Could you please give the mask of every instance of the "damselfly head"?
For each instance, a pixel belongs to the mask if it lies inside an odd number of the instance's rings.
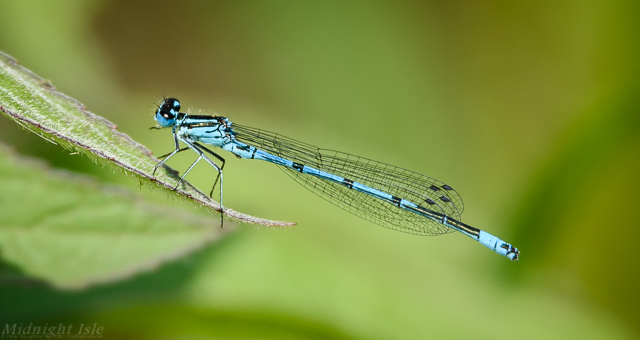
[[[163,127],[169,127],[175,125],[175,120],[178,114],[181,107],[179,100],[172,98],[165,98],[163,102],[159,108],[158,108],[154,117],[157,122]]]

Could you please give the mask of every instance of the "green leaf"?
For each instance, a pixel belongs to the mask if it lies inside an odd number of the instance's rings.
[[[24,161],[0,144],[0,256],[4,265],[0,267],[0,280],[11,283],[31,284],[43,281],[57,287],[76,288],[119,279],[156,267],[164,262],[194,251],[219,238],[230,229],[228,223],[222,231],[218,216],[204,217],[144,202],[140,197],[122,189],[104,186],[91,179],[67,172],[54,171],[34,161]],[[82,104],[56,91],[52,85],[21,66],[14,59],[0,52],[0,111],[23,127],[50,141],[73,151],[85,154],[95,161],[112,167],[139,178],[141,183],[148,183],[168,189],[171,195],[219,211],[220,205],[185,180],[174,190],[178,183],[177,172],[167,167],[159,169],[155,177],[151,174],[158,161],[150,151],[118,131],[112,123],[87,111]],[[270,226],[287,226],[293,223],[272,221],[255,217],[224,208],[224,214],[236,220]]]
[[[229,228],[217,229],[217,217],[201,217],[172,209],[164,209],[144,202],[138,197],[118,188],[103,186],[93,180],[58,170],[54,171],[35,161],[26,161],[9,152],[6,147],[0,147],[0,186],[2,190],[0,197],[0,251],[4,261],[28,276],[46,281],[58,287],[72,288],[83,287],[93,283],[116,280],[156,267],[162,263],[198,249],[223,235]],[[8,277],[4,272],[3,280],[16,280],[15,274]]]
[[[90,315],[98,327],[104,326],[103,334],[117,337],[181,339],[186,338],[231,339],[332,339],[336,340],[361,339],[333,325],[299,315],[285,314],[270,310],[261,311],[245,310],[204,309],[180,304],[172,303],[143,306],[136,306],[109,311],[95,315]],[[171,320],[171,322],[159,323],[158,320]]]
[[[220,205],[186,181],[182,181],[177,188],[179,178],[176,171],[166,167],[159,169],[154,178],[152,173],[155,166],[159,161],[153,157],[150,151],[134,141],[128,136],[117,131],[115,125],[101,117],[91,113],[80,103],[56,91],[52,85],[25,68],[20,66],[17,61],[0,51],[0,111],[25,128],[52,142],[58,143],[67,148],[87,155],[94,160],[105,163],[140,177],[143,181],[152,183],[168,189],[174,190],[177,195],[217,211],[221,210]],[[224,208],[224,214],[235,220],[269,226],[290,226],[296,223],[267,220],[240,213],[228,208]]]

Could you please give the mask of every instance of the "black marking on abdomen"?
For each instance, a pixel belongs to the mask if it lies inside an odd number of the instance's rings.
[[[440,188],[432,184],[429,188],[434,191],[439,191],[440,189]]]
[[[442,187],[443,189],[449,191],[449,190],[453,190],[453,188],[448,185],[444,184]]]
[[[400,198],[396,196],[392,196],[392,202],[400,207],[401,203],[401,198]]]
[[[342,184],[351,189],[353,189],[353,181],[351,180],[347,180],[349,179],[344,178],[342,182]]]
[[[423,212],[428,212],[428,209],[424,207],[418,205],[417,208],[417,210],[419,210]]]
[[[413,211],[438,220],[440,222],[444,221],[444,219],[448,217],[447,216],[443,214],[429,209],[421,206],[416,206],[418,207],[414,208],[410,206],[406,206],[406,208]]]
[[[302,173],[304,169],[304,164],[302,164],[294,162],[292,166],[293,169],[297,170]]]
[[[433,205],[437,203],[432,200],[428,198],[424,201],[430,205]]]

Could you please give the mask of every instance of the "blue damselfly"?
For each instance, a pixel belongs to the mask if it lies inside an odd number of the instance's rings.
[[[462,198],[451,186],[430,177],[402,168],[341,152],[324,149],[270,132],[236,124],[221,116],[195,115],[180,112],[180,102],[174,98],[166,98],[157,110],[154,117],[161,127],[172,128],[175,146],[174,151],[169,154],[155,167],[154,172],[175,154],[189,148],[197,153],[199,157],[181,176],[179,184],[202,158],[217,170],[216,184],[220,179],[220,202],[222,208],[224,158],[202,144],[208,144],[228,151],[240,158],[263,160],[278,165],[293,179],[316,194],[341,208],[365,219],[388,228],[417,235],[438,235],[458,231],[470,237],[499,254],[514,260],[519,259],[519,250],[510,244],[488,233],[461,222],[460,218],[463,208]],[[207,154],[220,161],[222,165],[217,165]],[[183,142],[188,147],[180,148],[179,142]]]

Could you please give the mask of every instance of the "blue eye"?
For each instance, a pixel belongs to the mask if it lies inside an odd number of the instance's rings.
[[[169,127],[175,125],[175,119],[178,114],[181,107],[179,100],[172,98],[166,98],[161,105],[157,110],[154,118],[161,126],[165,127]]]

